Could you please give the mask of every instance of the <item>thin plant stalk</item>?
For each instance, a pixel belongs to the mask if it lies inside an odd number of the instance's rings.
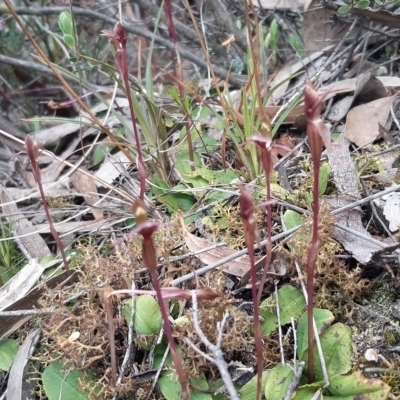
[[[311,82],[307,81],[304,89],[305,111],[307,122],[307,132],[312,160],[313,166],[313,221],[311,243],[308,254],[307,261],[307,311],[308,333],[308,383],[314,382],[314,333],[313,328],[314,322],[313,313],[314,291],[314,276],[319,248],[318,232],[319,216],[319,188],[320,160],[324,144],[329,152],[330,146],[330,133],[329,128],[325,125],[321,119],[321,107],[322,103],[327,96],[327,92],[319,94]]]
[[[171,0],[164,0],[164,7],[168,29],[169,37],[174,46],[174,55],[173,59],[175,75],[178,87],[180,99],[183,102],[185,94],[184,89],[184,81],[181,61],[178,46],[178,41],[175,27],[172,12],[172,4]],[[185,127],[188,146],[189,157],[192,171],[195,171],[193,145],[191,136],[190,131],[189,123],[186,114],[184,117],[184,123]]]
[[[110,346],[111,366],[111,383],[113,388],[117,387],[116,386],[117,380],[117,362],[116,357],[115,334],[115,328],[113,314],[112,303],[111,299],[112,293],[112,289],[107,283],[104,288],[103,298],[103,302],[107,317],[108,323],[109,342]]]
[[[183,400],[189,400],[189,388],[188,381],[183,366],[182,360],[177,350],[169,320],[169,314],[164,299],[157,272],[157,260],[156,251],[153,239],[153,235],[158,229],[160,225],[159,223],[151,221],[146,221],[147,216],[143,203],[141,205],[139,200],[135,207],[135,214],[138,224],[134,231],[142,236],[142,250],[143,262],[149,271],[153,286],[157,295],[157,300],[161,311],[164,331],[168,340],[172,359],[181,385]]]
[[[127,38],[123,27],[121,23],[117,22],[113,32],[109,31],[103,31],[103,35],[109,38],[110,41],[116,52],[115,56],[115,60],[118,71],[123,80],[128,101],[135,141],[137,153],[137,163],[140,186],[139,198],[142,202],[144,199],[146,179],[143,157],[139,133],[137,125],[136,116],[134,111],[129,82],[129,76],[126,50]]]
[[[40,152],[44,145],[43,141],[38,141],[33,138],[28,134],[25,139],[26,153],[30,161],[32,169],[32,173],[35,180],[38,186],[44,209],[49,225],[50,230],[57,244],[57,246],[61,254],[62,259],[68,274],[70,273],[69,265],[67,259],[65,252],[64,246],[61,240],[57,231],[54,226],[44,191],[42,183],[41,175],[41,171],[38,159],[39,159]]]
[[[254,206],[250,195],[246,191],[242,189],[239,199],[240,205],[240,213],[244,226],[245,240],[250,260],[250,264],[251,284],[253,304],[254,322],[254,336],[256,349],[257,377],[257,400],[261,400],[262,390],[263,356],[262,335],[259,314],[259,305],[257,288],[256,284],[257,278],[257,270],[255,258],[255,250],[254,246],[256,239],[257,226],[254,216]]]
[[[272,205],[273,203],[271,193],[271,176],[273,169],[274,161],[273,152],[272,154],[273,147],[282,147],[282,146],[273,144],[269,138],[260,135],[251,137],[251,139],[257,146],[260,152],[260,157],[266,180],[266,210],[267,214],[266,227],[267,230],[266,259],[262,276],[260,282],[257,299],[258,303],[260,303],[266,278],[269,271],[272,259]]]
[[[266,238],[267,242],[266,249],[266,261],[264,267],[263,273],[261,278],[259,287],[257,300],[259,304],[260,303],[267,274],[269,271],[272,259],[272,207],[271,184],[271,175],[270,171],[265,169],[264,162],[263,163],[266,180],[266,198],[267,202],[266,207],[267,216],[266,227]]]

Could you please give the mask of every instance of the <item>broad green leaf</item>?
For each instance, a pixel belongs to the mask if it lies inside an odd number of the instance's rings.
[[[192,175],[195,177],[200,176],[210,184],[230,184],[233,180],[237,178],[237,175],[233,171],[229,170],[223,171],[225,170],[215,171],[211,170],[206,167],[202,167],[197,169]]]
[[[134,326],[135,331],[139,334],[146,335],[155,335],[160,331],[162,324],[162,320],[161,311],[157,302],[153,296],[147,295],[136,296],[135,302]],[[123,300],[123,310],[122,308],[123,315],[128,324],[130,323],[132,310],[131,307],[131,299]]]
[[[340,8],[339,6],[338,13],[344,15],[345,15],[349,13],[351,9],[351,7],[349,6],[341,6]]]
[[[350,399],[358,399],[362,398],[364,400],[383,400],[387,398],[391,390],[390,386],[383,382],[383,380],[364,377],[360,371],[357,371],[352,374],[344,376],[340,375],[332,377],[330,380],[330,385],[328,389],[332,395],[337,396],[341,399],[349,396]],[[328,396],[326,397],[333,400],[333,397]]]
[[[257,375],[256,375],[248,382],[242,387],[239,393],[240,397],[241,400],[252,400],[256,399],[257,383]],[[269,371],[263,371],[262,380],[262,391],[264,392],[265,385],[268,377]]]
[[[265,396],[268,400],[283,400],[287,392],[287,390],[292,381],[294,377],[294,372],[289,366],[278,364],[273,369],[269,371],[264,388],[264,392]]]
[[[192,176],[186,175],[182,175],[183,180],[186,184],[191,185],[195,188],[204,188],[204,190],[211,188],[208,182],[208,181],[199,175]],[[197,195],[201,197],[202,196],[204,192],[198,191],[197,190]]]
[[[229,193],[217,190],[212,190],[205,196],[205,200],[212,201],[222,201],[226,200],[231,197],[231,194]]]
[[[276,183],[271,183],[271,193],[275,196],[281,199],[286,199],[290,197],[290,192],[278,184]]]
[[[349,372],[352,366],[352,351],[351,328],[341,323],[336,323],[328,328],[320,336],[321,345],[326,365],[327,372],[329,377]],[[317,348],[315,345],[314,352],[314,371],[317,381],[323,380],[323,374],[320,360]],[[304,352],[302,358],[305,362],[307,359],[307,352]]]
[[[308,400],[312,399],[316,392],[320,390],[320,388],[316,387],[311,386],[313,385],[306,385],[301,387],[295,392],[294,397],[292,397],[292,400]]]
[[[218,151],[221,145],[220,141],[218,141],[213,138],[209,136],[204,136],[206,137],[199,138],[195,140],[193,144],[195,151],[197,151],[201,153],[209,153],[213,152]]]
[[[71,14],[67,11],[63,11],[59,16],[59,24],[60,28],[64,34],[68,35],[73,36],[73,23]]]
[[[294,286],[286,285],[278,289],[278,296],[280,315],[280,319],[281,325],[285,325],[291,322],[292,316],[296,321],[303,312],[305,305],[305,300],[300,290]],[[276,306],[275,293],[260,304],[260,314],[264,319],[261,325],[263,335],[267,335],[275,330],[278,326],[278,321],[275,309]]]
[[[95,387],[95,382],[91,380],[88,376],[81,371],[74,371],[68,372],[63,369],[61,360],[48,365],[42,375],[43,388],[48,400],[88,400],[89,398],[88,394],[80,392],[79,380],[85,381],[88,387]]]
[[[159,386],[160,390],[162,394],[166,400],[182,400],[181,387],[179,382],[177,374],[168,370],[164,370],[161,374],[157,382]],[[203,375],[202,377],[190,379],[190,383],[193,388],[195,387],[198,389],[192,389],[190,393],[190,400],[212,400],[212,396],[209,394],[201,391],[207,391],[209,388],[208,384]]]
[[[370,1],[368,0],[360,0],[356,3],[356,7],[360,9],[364,9],[368,7],[369,7],[370,3]]]
[[[63,40],[69,47],[74,48],[75,46],[75,41],[73,37],[74,36],[72,36],[65,34],[63,36]]]
[[[161,392],[166,400],[182,400],[181,391],[181,386],[176,373],[167,369],[161,373],[157,382]],[[198,377],[190,379],[191,391],[190,400],[212,400],[211,395],[195,389],[196,388],[205,391],[209,391],[209,386],[202,372]],[[154,368],[159,368],[161,361],[163,357],[163,353],[155,355],[154,360]],[[172,359],[169,353],[164,363],[164,367],[167,367],[173,364]],[[178,347],[178,351],[181,355],[181,351]]]
[[[320,167],[319,186],[319,195],[321,196],[325,194],[327,187],[331,170],[330,165],[327,163],[323,163]]]
[[[161,179],[157,175],[153,175],[151,181],[153,184],[151,191],[156,196],[158,201],[163,204],[167,206],[169,213],[173,213],[179,210],[179,205],[177,201],[174,196],[174,194],[168,184],[168,183]]]
[[[261,323],[261,327],[262,335],[266,336],[275,331],[278,327],[278,318],[276,314],[274,313],[265,311],[260,309],[259,312],[260,316],[264,319]]]
[[[283,221],[285,230],[289,230],[299,226],[302,225],[302,219],[300,214],[295,211],[291,210],[286,210],[283,216]]]
[[[189,152],[190,151],[184,150],[186,151],[181,151],[175,155],[176,162],[175,166],[181,176],[182,179],[186,181],[186,178],[190,178],[192,175],[192,169],[190,161]],[[200,168],[202,165],[201,158],[199,154],[195,152],[194,151],[193,157],[194,155],[194,163],[195,169]]]
[[[115,146],[100,145],[96,146],[91,157],[91,167],[93,167],[101,163],[105,158],[109,151],[109,149],[113,148]]]
[[[307,350],[308,346],[308,327],[307,312],[304,312],[299,319],[297,327],[297,335],[298,357],[302,360],[303,353]],[[324,309],[314,308],[313,313],[317,328],[319,334],[325,330],[333,323],[334,319],[334,315],[328,310]]]
[[[0,342],[0,370],[5,371],[9,371],[18,351],[19,347],[17,341],[16,341],[12,339],[5,339],[1,341]]]
[[[179,209],[183,211],[184,212],[189,211],[196,203],[197,202],[195,198],[192,194],[187,193],[179,192],[179,190],[188,190],[186,189],[188,188],[183,185],[178,185],[173,188],[174,192],[173,195],[175,200],[178,204]]]

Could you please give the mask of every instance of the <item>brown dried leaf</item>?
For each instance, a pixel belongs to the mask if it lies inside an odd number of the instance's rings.
[[[351,107],[352,107],[373,101],[387,96],[385,88],[381,81],[369,73],[363,73],[356,78],[355,86],[353,95],[347,96],[335,103],[332,108],[328,116],[329,121],[341,121],[347,114]]]
[[[224,258],[236,253],[237,251],[227,247],[219,247],[196,255],[197,258],[202,262],[207,265],[213,264]],[[227,263],[223,268],[223,272],[242,278],[250,269],[250,259],[248,255],[245,255]],[[216,246],[213,242],[196,236],[185,230],[185,242],[190,251],[195,252],[209,247]]]
[[[335,14],[335,12],[321,7],[318,0],[313,0],[308,9],[304,14],[302,27],[303,35],[303,42],[305,47],[305,51],[310,55],[314,52],[324,50],[325,47],[333,43],[337,43],[344,37],[349,27],[343,22],[339,20],[333,25],[330,23],[331,19]],[[355,33],[353,33],[351,38],[355,38]]]
[[[238,252],[228,247],[218,247],[195,255],[200,261],[207,265],[213,264]],[[180,215],[180,223],[184,233],[185,243],[191,252],[196,252],[211,247],[215,246],[215,243],[205,239],[195,236],[188,231],[184,223],[182,215]],[[248,255],[244,255],[234,260],[226,263],[223,272],[242,278],[249,275],[250,267],[250,259]]]
[[[379,124],[385,127],[390,113],[390,106],[396,95],[376,100],[356,107],[349,111],[346,121],[345,136],[348,140],[360,147],[366,146],[376,140],[379,135]]]
[[[100,200],[94,180],[94,179],[83,173],[79,170],[76,170],[71,177],[71,184],[75,187],[77,191],[85,195],[85,200],[89,205],[93,206]],[[103,212],[94,208],[92,212],[95,220],[103,219]],[[84,168],[86,171],[88,169]]]
[[[333,175],[333,179],[339,193],[337,196],[324,196],[324,200],[329,204],[331,211],[342,207],[352,203],[361,198],[358,189],[358,181],[354,164],[350,156],[348,140],[342,136],[333,142],[328,156]],[[333,227],[333,237],[348,251],[352,254],[357,261],[364,264],[370,261],[374,252],[379,250],[379,247],[368,241],[337,227]],[[371,237],[362,224],[362,213],[359,208],[355,208],[348,211],[342,212],[336,216],[336,222],[361,233],[365,236]]]

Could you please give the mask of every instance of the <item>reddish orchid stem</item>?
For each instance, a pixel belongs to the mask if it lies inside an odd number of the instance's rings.
[[[129,105],[129,109],[131,116],[134,135],[137,153],[137,164],[140,186],[139,199],[143,201],[144,199],[146,179],[142,150],[135,112],[133,107],[132,96],[129,83],[129,78],[127,58],[126,50],[127,38],[121,22],[117,22],[113,32],[109,31],[103,31],[103,35],[109,38],[116,51],[115,58],[117,69],[123,80]]]
[[[325,125],[321,119],[321,113],[322,103],[329,92],[319,93],[311,82],[307,81],[305,85],[304,95],[305,105],[305,112],[307,119],[307,132],[312,160],[313,166],[313,222],[311,244],[308,254],[307,261],[307,307],[308,329],[308,383],[314,382],[314,322],[313,313],[314,291],[314,275],[319,249],[318,231],[319,219],[319,190],[320,160],[324,144],[329,153],[330,145],[330,129]]]
[[[116,357],[115,334],[115,328],[113,314],[112,303],[110,295],[111,289],[107,285],[105,289],[104,297],[103,301],[107,317],[108,323],[108,328],[110,348],[111,364],[111,370],[112,368],[111,377],[111,383],[113,388],[117,387],[116,386],[117,378],[117,362]]]
[[[257,302],[260,303],[267,274],[270,268],[272,257],[272,207],[271,184],[271,176],[265,168],[266,184],[266,191],[267,203],[266,207],[267,215],[267,231],[266,260],[258,291]]]
[[[47,202],[42,183],[41,175],[41,171],[38,159],[41,149],[44,145],[44,142],[40,143],[33,138],[28,134],[25,139],[26,153],[28,155],[32,168],[33,176],[38,186],[43,205],[47,219],[49,224],[50,230],[57,244],[59,250],[61,254],[62,259],[68,274],[70,273],[69,265],[67,260],[63,243],[62,243],[58,233],[54,226]]]
[[[254,318],[254,335],[256,348],[257,368],[257,400],[261,400],[262,392],[262,387],[263,359],[263,355],[262,336],[259,313],[259,306],[258,293],[256,283],[257,277],[255,261],[255,253],[254,246],[250,246],[252,247],[248,247],[250,260],[251,269],[252,291],[253,306]]]
[[[174,44],[174,55],[173,59],[175,76],[178,87],[179,93],[180,98],[184,107],[183,101],[185,95],[184,90],[182,66],[180,60],[180,56],[178,46],[178,40],[174,23],[172,12],[172,4],[171,0],[165,0],[164,5],[170,41]],[[188,111],[184,108],[184,120],[183,118],[188,144],[189,157],[191,164],[191,170],[195,171],[193,146],[192,139],[190,132],[190,126],[188,118]]]
[[[257,367],[257,400],[261,400],[262,392],[263,355],[262,335],[259,314],[259,306],[257,286],[256,284],[257,280],[257,269],[255,259],[255,251],[254,247],[255,237],[255,230],[257,229],[254,217],[254,206],[250,195],[243,190],[242,191],[240,197],[240,213],[244,225],[246,245],[248,249],[248,253],[250,260],[250,269],[252,288],[253,311],[254,315],[254,336],[256,349]]]
[[[178,47],[178,43],[176,31],[173,19],[172,10],[172,5],[171,0],[165,0],[164,5],[168,29],[169,37],[171,41],[174,45],[174,53],[173,59],[175,74],[178,84],[179,88],[179,92],[182,99],[184,94],[182,83],[183,83],[183,76],[182,71],[180,65],[180,57]]]
[[[313,202],[313,217],[312,236],[311,247],[310,247],[307,259],[307,308],[308,330],[308,382],[311,383],[314,381],[314,341],[313,318],[314,285],[314,274],[319,246],[318,236],[319,214],[319,175],[320,169],[319,162],[315,162],[313,167],[314,171],[313,194],[314,197]]]
[[[184,400],[189,399],[189,387],[181,358],[178,354],[171,327],[169,323],[169,314],[165,305],[161,288],[157,272],[157,258],[156,251],[153,239],[153,234],[156,232],[160,225],[159,223],[151,221],[146,221],[147,216],[144,208],[144,204],[137,204],[135,214],[137,221],[141,221],[135,229],[136,233],[142,235],[142,251],[143,261],[150,273],[151,279],[157,296],[157,300],[161,311],[163,323],[163,328],[169,343],[172,358],[182,389],[182,396]]]
[[[182,360],[180,356],[177,351],[177,347],[175,343],[171,327],[169,323],[169,314],[166,308],[158,278],[156,270],[150,269],[151,278],[155,291],[157,294],[157,298],[161,311],[163,323],[163,328],[168,340],[172,358],[177,372],[182,389],[182,394],[184,399],[189,399],[189,391],[187,379],[183,367]]]

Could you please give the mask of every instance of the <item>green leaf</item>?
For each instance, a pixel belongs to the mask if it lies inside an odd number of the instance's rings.
[[[278,290],[278,296],[280,315],[281,325],[285,325],[291,322],[292,316],[296,321],[303,312],[305,305],[305,301],[304,297],[299,289],[293,286],[285,285]],[[263,335],[267,335],[277,329],[278,325],[278,318],[274,309],[276,306],[275,293],[260,304],[260,314],[264,319],[261,325]]]
[[[179,192],[179,190],[183,190],[187,191],[187,187],[183,185],[179,184],[181,185],[178,185],[173,188],[174,192],[173,195],[175,200],[178,204],[179,209],[185,212],[189,210],[196,204],[196,200],[194,196],[188,193]]]
[[[65,34],[63,36],[63,40],[69,47],[74,48],[75,46],[75,41],[73,37],[73,36]]]
[[[74,33],[73,26],[73,22],[71,14],[67,11],[63,11],[59,16],[59,25],[62,32],[67,35],[73,36],[73,31]]]
[[[168,183],[161,179],[157,175],[153,175],[151,181],[153,184],[151,191],[156,196],[158,201],[163,204],[167,206],[169,213],[173,213],[179,210],[179,205],[177,201],[174,196],[174,193],[171,192],[171,188],[169,187]]]
[[[356,5],[357,8],[360,9],[364,9],[368,7],[369,7],[370,3],[370,1],[368,0],[359,0]]]
[[[286,210],[283,216],[283,221],[285,229],[285,230],[289,230],[299,226],[302,224],[302,219],[300,214],[295,211],[291,210]]]
[[[19,349],[18,342],[12,339],[5,339],[1,341],[0,342],[0,370],[5,371],[9,371]]]
[[[210,184],[229,184],[238,177],[236,175],[232,170],[227,170],[213,171],[206,167],[202,167],[197,169],[193,174],[193,178],[194,177],[200,176]]]
[[[182,400],[181,386],[178,380],[178,377],[176,373],[166,370],[161,373],[161,374],[157,382],[159,386],[160,390],[162,394],[166,400]],[[209,387],[207,382],[204,376],[190,379],[191,386],[197,389],[192,389],[190,393],[190,400],[212,400],[212,396],[208,394],[201,391],[207,391]]]
[[[61,360],[48,365],[42,375],[43,388],[49,400],[89,400],[88,394],[80,392],[79,380],[84,380],[88,387],[95,387],[95,383],[94,381],[81,371],[75,371],[67,372],[63,370]],[[94,392],[98,391],[94,388]]]
[[[161,373],[157,382],[162,393],[166,400],[182,400],[181,387],[176,373],[170,370],[165,370]],[[209,386],[203,372],[197,377],[190,379],[191,391],[190,400],[212,400],[212,396],[201,391],[209,391]],[[154,356],[154,368],[159,368],[164,353]],[[172,359],[169,353],[165,360],[164,367],[172,365]],[[181,355],[181,351],[178,347],[178,351]]]
[[[351,7],[349,6],[341,6],[340,8],[339,6],[338,13],[344,15],[345,15],[349,13],[351,9]]]
[[[279,364],[270,370],[265,383],[264,391],[265,397],[269,400],[280,400],[284,399],[288,388],[294,377],[294,371],[288,366]]]
[[[276,183],[271,183],[271,193],[275,196],[281,199],[288,199],[290,196],[290,192],[278,184]]]
[[[307,350],[308,346],[308,327],[307,312],[304,312],[299,319],[297,327],[297,337],[298,355],[301,360],[303,357],[303,353]],[[324,331],[333,323],[334,319],[334,315],[328,310],[324,309],[314,308],[313,313],[317,328],[319,334]]]
[[[313,398],[313,397],[319,389],[321,389],[324,383],[322,382],[319,384],[315,384],[305,385],[299,388],[295,393],[291,400],[309,400]],[[321,399],[321,397],[317,397],[317,399]]]
[[[321,345],[326,365],[327,372],[329,377],[332,377],[339,374],[344,374],[350,371],[352,364],[351,360],[352,356],[351,328],[341,323],[336,323],[328,328],[327,330],[320,335]],[[315,345],[314,352],[314,371],[317,381],[323,380],[323,374],[320,360],[317,348]],[[307,359],[307,352],[304,352],[302,358],[305,362]]]
[[[257,383],[257,375],[256,375],[248,382],[242,387],[239,393],[240,396],[239,396],[241,400],[252,400],[256,399]],[[270,371],[263,371],[262,378],[262,390],[264,390],[268,375]]]
[[[374,400],[383,400],[387,398],[391,390],[390,386],[379,379],[372,379],[364,377],[360,371],[357,371],[352,374],[344,376],[340,375],[332,377],[330,380],[330,385],[328,389],[333,396],[340,396],[340,399],[347,398],[353,399]],[[333,400],[333,397],[328,396],[326,397]]]
[[[184,180],[191,177],[192,173],[191,163],[190,162],[189,151],[185,150],[181,151],[175,155],[176,163],[176,167],[183,180]],[[199,154],[195,152],[193,155],[194,157],[194,163],[195,169],[200,168],[202,165],[201,158]]]
[[[319,186],[319,195],[321,196],[325,194],[327,187],[331,170],[330,165],[327,163],[323,163],[320,167]]]
[[[138,334],[147,335],[155,335],[160,331],[162,324],[162,320],[161,311],[157,302],[152,295],[143,295],[141,296],[137,296],[135,300],[134,329]],[[123,301],[123,307],[122,312],[124,317],[128,324],[130,323],[132,313],[131,304],[132,300],[128,299]]]

